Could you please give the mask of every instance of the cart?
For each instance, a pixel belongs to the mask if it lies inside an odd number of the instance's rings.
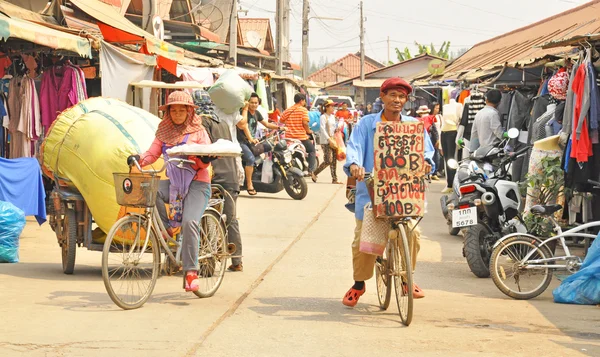
[[[84,247],[92,251],[103,251],[104,243],[93,243],[92,227],[94,220],[82,194],[77,190],[68,178],[60,177],[54,171],[52,179],[45,174],[43,178],[46,194],[46,210],[49,223],[56,235],[58,244],[61,248],[63,272],[67,274],[73,274],[75,265],[77,247]],[[154,81],[142,81],[130,83],[133,94],[133,106],[142,107],[143,103],[141,90],[145,88],[160,90],[199,89],[207,87],[197,82],[184,81],[172,84]],[[167,265],[164,269],[168,275],[176,272]],[[213,198],[218,197],[220,193],[213,191]],[[157,97],[157,103],[161,100]]]

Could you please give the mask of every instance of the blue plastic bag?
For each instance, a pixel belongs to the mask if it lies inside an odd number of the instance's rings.
[[[312,131],[316,133],[320,131],[321,125],[320,121],[321,113],[318,111],[310,111],[309,114],[309,126]]]
[[[565,279],[560,286],[553,291],[554,301],[558,303],[562,303],[588,305],[593,305],[600,304],[600,237],[600,233],[588,251],[588,253],[579,271]]]
[[[19,247],[19,239],[20,235],[23,230],[26,223],[24,212],[9,202],[0,201],[0,263],[16,263],[19,259],[18,253]]]

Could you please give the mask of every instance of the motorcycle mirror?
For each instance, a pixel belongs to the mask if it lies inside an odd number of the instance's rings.
[[[458,160],[453,159],[449,159],[447,162],[448,167],[452,169],[456,169],[460,166],[459,165],[457,161]]]
[[[508,134],[509,138],[514,139],[518,137],[520,133],[518,129],[516,128],[512,128],[508,130]]]

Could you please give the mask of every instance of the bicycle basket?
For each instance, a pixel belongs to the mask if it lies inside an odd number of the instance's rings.
[[[157,195],[160,177],[156,175],[133,173],[113,173],[117,203],[122,206],[133,207],[154,207]]]

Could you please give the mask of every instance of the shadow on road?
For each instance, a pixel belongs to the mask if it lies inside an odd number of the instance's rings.
[[[64,274],[60,263],[47,263],[21,262],[18,264],[7,266],[3,266],[0,271],[0,275],[6,275],[20,278],[36,280],[46,280],[65,281],[69,280],[76,281],[102,281],[102,276],[101,267],[99,266],[75,265],[74,274],[70,275]]]
[[[274,298],[260,298],[256,300],[263,306],[253,306],[248,309],[262,315],[281,317],[287,320],[323,322],[342,322],[351,325],[380,328],[396,328],[402,326],[398,315],[391,306],[388,311],[382,311],[378,306],[362,304],[355,308],[348,308],[342,305],[341,301],[336,299],[305,297],[276,297]],[[382,321],[389,322],[382,324]]]

